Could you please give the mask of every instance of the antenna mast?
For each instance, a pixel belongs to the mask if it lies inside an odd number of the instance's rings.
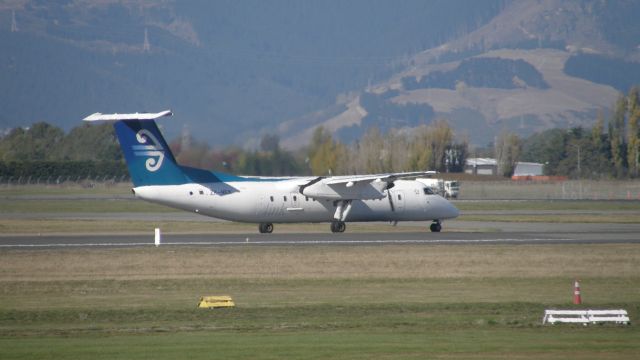
[[[14,32],[18,32],[17,22],[16,21],[15,14],[15,10],[12,11],[12,17],[11,30],[12,34]]]
[[[150,52],[150,45],[148,37],[148,31],[146,27],[145,30],[144,36],[143,51],[146,52]]]

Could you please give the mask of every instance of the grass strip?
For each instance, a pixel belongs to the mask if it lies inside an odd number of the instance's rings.
[[[421,358],[428,357],[459,358],[584,358],[634,358],[640,350],[638,327],[591,326],[541,326],[539,320],[540,304],[518,304],[478,304],[433,306],[392,304],[380,306],[333,307],[329,306],[291,307],[284,309],[229,309],[225,311],[201,311],[169,312],[160,310],[153,312],[103,312],[103,317],[128,315],[126,320],[105,323],[92,319],[99,313],[85,313],[84,317],[60,328],[48,329],[39,327],[31,332],[29,328],[13,333],[3,333],[0,337],[0,355],[3,359],[24,358],[93,358],[100,359],[125,358],[129,359],[148,358],[247,358],[270,359],[287,357],[319,359],[334,358]],[[78,329],[78,323],[87,324]]]
[[[240,248],[76,249],[34,251],[0,250],[0,359],[63,358],[67,359],[226,358],[278,359],[285,357],[318,359],[335,358],[359,359],[380,358],[515,358],[524,359],[555,358],[634,359],[640,350],[640,326],[541,326],[544,308],[571,308],[573,278],[580,277],[585,308],[627,308],[633,321],[640,315],[639,273],[640,246],[633,244],[579,245],[393,246],[244,247]],[[200,295],[232,294],[238,306],[233,309],[204,310],[195,308]]]

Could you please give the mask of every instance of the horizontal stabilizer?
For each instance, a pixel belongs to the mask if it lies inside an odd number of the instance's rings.
[[[154,120],[161,117],[174,115],[170,110],[166,110],[161,112],[155,113],[141,113],[119,114],[109,114],[95,113],[83,119],[85,121],[110,121],[133,120]]]

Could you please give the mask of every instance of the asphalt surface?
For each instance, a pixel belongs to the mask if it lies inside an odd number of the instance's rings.
[[[279,246],[302,246],[335,245],[352,246],[365,245],[406,244],[436,245],[441,244],[554,244],[581,243],[640,243],[640,222],[632,224],[579,223],[503,222],[487,222],[457,220],[444,222],[444,230],[441,234],[428,232],[428,222],[403,222],[398,224],[397,231],[393,229],[383,232],[375,232],[375,228],[368,232],[350,232],[347,223],[347,232],[340,234],[331,234],[327,223],[327,233],[279,233],[277,223],[273,234],[260,234],[249,231],[243,234],[212,233],[208,234],[163,234],[162,246],[237,246],[242,245]],[[10,249],[14,248],[35,249],[81,247],[111,247],[154,246],[154,235],[152,230],[147,234],[126,234],[16,235],[0,234],[0,249]],[[216,222],[220,220],[185,212],[149,213],[73,213],[65,212],[55,213],[40,212],[36,213],[0,213],[0,218],[7,219],[131,220],[150,221],[197,221]],[[528,210],[516,212],[520,214],[549,214],[586,213],[629,214],[629,211],[568,211]],[[69,196],[63,195],[50,197],[57,199],[94,199],[96,196]],[[514,211],[480,211],[476,213],[487,215],[514,214]],[[416,226],[424,228],[424,232],[413,232]],[[105,195],[105,199],[112,199],[114,195]],[[411,229],[402,229],[407,225],[415,227]],[[465,211],[464,214],[471,215],[474,211]],[[41,200],[42,196],[32,196]],[[16,196],[21,199],[25,196]]]
[[[591,229],[579,230],[580,224],[573,224],[563,231],[551,231],[541,232],[535,231],[497,232],[443,232],[439,233],[423,232],[396,232],[374,233],[359,232],[338,234],[326,233],[277,233],[277,225],[275,232],[271,234],[248,233],[244,234],[163,234],[160,246],[244,246],[248,245],[271,246],[311,246],[334,245],[347,246],[370,245],[418,245],[512,244],[516,245],[529,244],[553,244],[640,243],[640,234],[637,226],[613,231],[609,229],[597,231]],[[43,235],[30,235],[0,236],[0,249],[9,249],[13,248],[32,249],[86,247],[109,247],[154,246],[154,235],[151,231],[149,234]]]

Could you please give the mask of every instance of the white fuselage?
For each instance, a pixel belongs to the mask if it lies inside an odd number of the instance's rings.
[[[226,220],[257,223],[327,222],[335,220],[336,209],[340,202],[328,199],[314,199],[299,193],[300,180],[295,177],[289,180],[269,181],[259,181],[223,182],[204,184],[195,183],[179,185],[167,185],[141,186],[133,189],[137,198],[200,214]],[[425,193],[425,185],[417,181],[397,180],[394,187],[386,192],[384,198],[372,200],[352,200],[350,211],[344,220],[348,222],[355,221],[407,221],[440,220],[458,217],[458,210],[441,196]]]

